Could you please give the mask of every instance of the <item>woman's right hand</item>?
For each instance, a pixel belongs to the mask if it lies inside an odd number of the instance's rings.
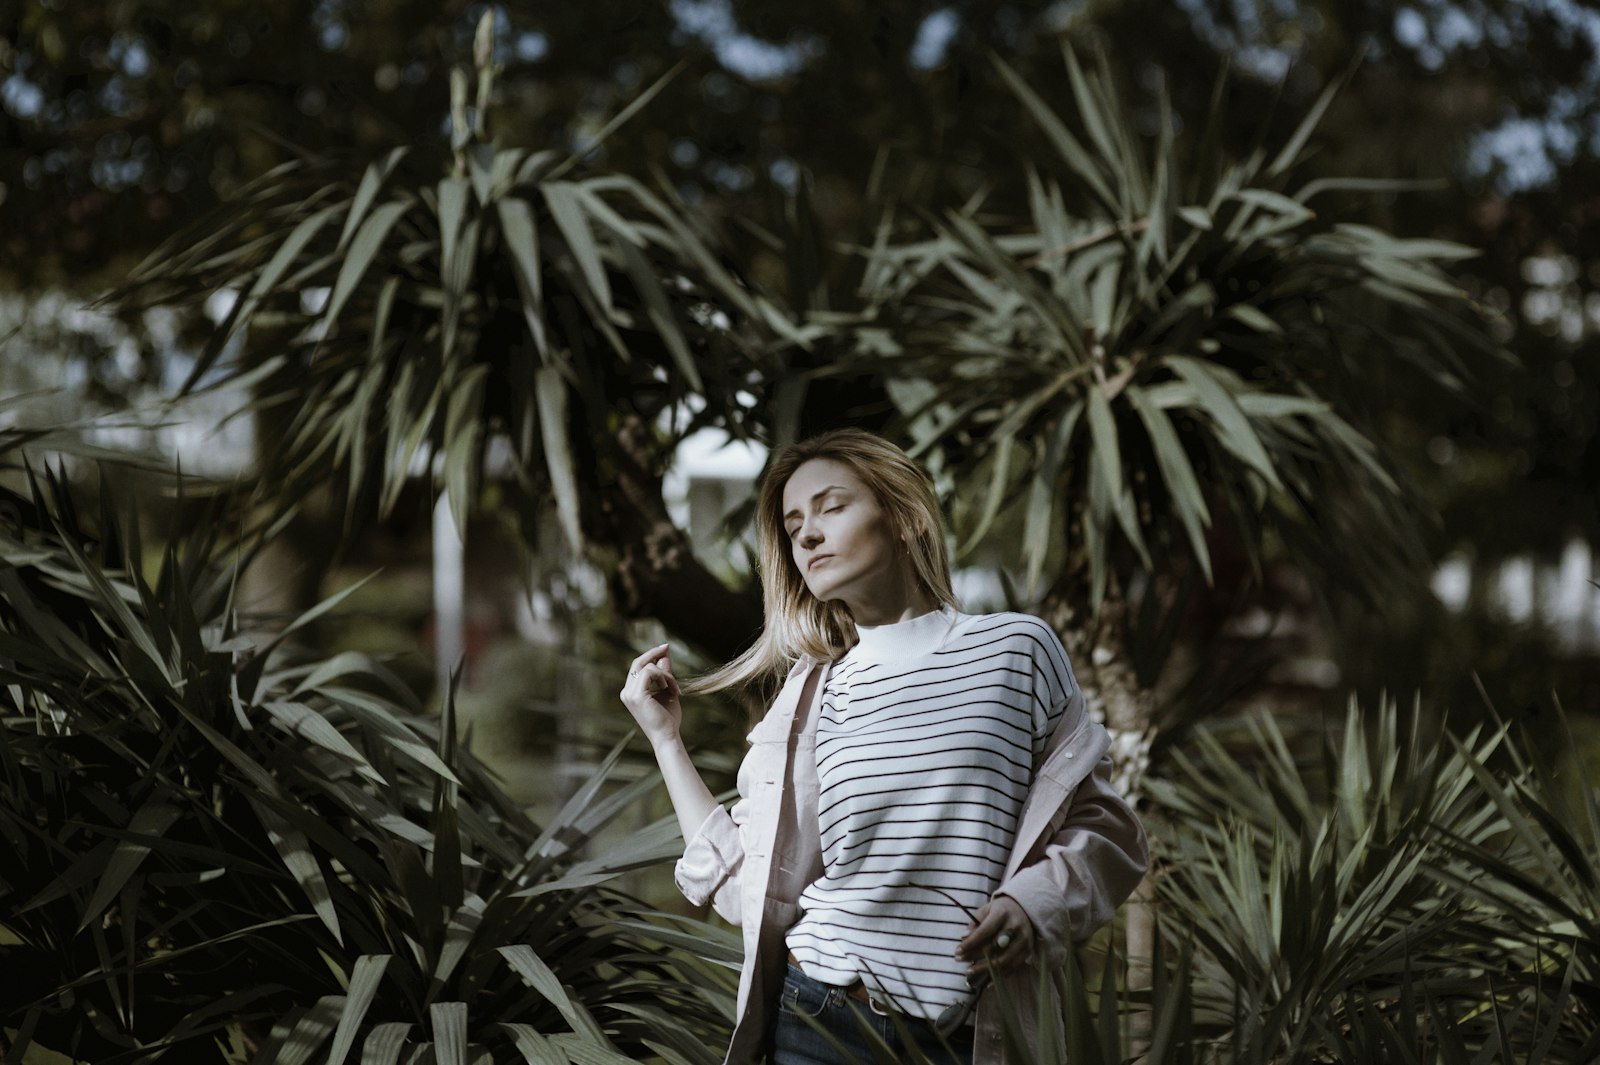
[[[677,739],[682,718],[679,688],[671,667],[669,645],[664,643],[643,653],[631,663],[629,674],[620,693],[621,699],[653,747]]]

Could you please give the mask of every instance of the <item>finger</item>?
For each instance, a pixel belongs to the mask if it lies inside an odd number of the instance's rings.
[[[1010,969],[1023,965],[1033,956],[1033,940],[1030,933],[1019,930],[1011,946],[994,958],[991,963],[994,968],[1001,970]]]
[[[634,659],[634,663],[627,668],[627,678],[622,683],[622,687],[625,691],[644,675],[646,669],[655,667],[653,657],[664,649],[667,644],[661,644],[661,648],[653,648]]]
[[[963,958],[980,953],[991,938],[1003,928],[1005,923],[1005,914],[1003,910],[986,903],[975,915],[975,923],[958,944],[957,957]]]
[[[647,665],[640,670],[636,678],[641,686],[643,692],[654,695],[664,692],[675,694],[677,689],[676,679],[670,674],[657,665]]]
[[[958,952],[958,957],[975,959],[969,971],[975,973],[985,972],[992,966],[1006,968],[1006,963],[998,962],[1000,958],[1026,957],[1031,947],[1021,941],[1025,935],[1031,939],[1031,928],[1025,920],[1018,922],[1012,906],[991,902],[978,911],[978,922],[962,942],[963,950]],[[1004,931],[1010,937],[1004,949],[999,946],[997,939]]]
[[[668,650],[669,644],[663,643],[647,650],[639,655],[630,663],[629,671],[632,675]]]
[[[976,931],[984,917],[987,906],[979,909],[969,920],[968,928],[956,947],[955,954],[957,958],[964,958],[977,942]]]
[[[983,952],[983,956],[968,969],[973,973],[981,973],[1007,970],[1023,964],[1031,956],[1033,947],[1031,929],[1011,927],[1004,930],[1009,932],[1012,938],[1007,947],[1003,949],[995,949],[991,942],[991,949]]]
[[[647,671],[642,670],[629,672],[624,684],[621,694],[625,700],[629,698],[636,698],[648,692]]]

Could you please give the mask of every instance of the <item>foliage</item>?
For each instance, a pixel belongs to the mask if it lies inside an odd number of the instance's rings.
[[[1364,395],[1406,378],[1432,400],[1450,390],[1484,344],[1471,303],[1443,271],[1464,249],[1324,219],[1324,194],[1381,186],[1302,178],[1301,154],[1333,91],[1273,150],[1230,157],[1220,96],[1210,104],[1216,133],[1181,142],[1163,100],[1152,153],[1104,67],[1088,75],[1066,54],[1074,111],[1064,120],[1004,62],[996,67],[1057,156],[1025,174],[1030,216],[1020,230],[981,200],[927,219],[932,236],[905,243],[888,223],[865,265],[874,324],[828,301],[830,279],[799,249],[785,268],[794,305],[815,313],[802,331],[757,295],[680,203],[588,162],[591,148],[503,149],[486,134],[495,70],[480,36],[477,95],[455,78],[449,154],[407,144],[369,163],[309,152],[264,175],[202,229],[185,232],[134,274],[125,305],[236,297],[189,381],[220,371],[257,388],[256,410],[286,414],[264,489],[291,498],[341,478],[349,510],[390,506],[421,456],[434,457],[460,518],[503,439],[527,504],[553,499],[573,546],[583,537],[586,493],[638,457],[663,459],[672,441],[618,447],[623,414],[643,426],[685,396],[707,401],[697,421],[760,434],[788,418],[804,387],[783,376],[785,347],[853,341],[859,355],[836,370],[888,373],[904,420],[963,506],[970,484],[989,484],[959,516],[968,548],[1020,503],[1029,591],[1054,563],[1103,597],[1127,570],[1184,556],[1211,578],[1224,523],[1259,557],[1280,537],[1301,562],[1373,576],[1407,555],[1413,520]],[[603,797],[600,776],[541,831],[454,744],[454,721],[430,722],[381,665],[359,656],[295,661],[281,639],[337,604],[329,601],[256,652],[232,621],[232,544],[175,537],[149,580],[137,532],[108,495],[90,522],[55,475],[6,500],[11,526],[0,537],[0,664],[10,701],[0,739],[6,970],[32,982],[2,1025],[30,1041],[98,1061],[349,1058],[393,1062],[407,1049],[442,1060],[714,1060],[726,1029],[728,940],[694,924],[678,928],[607,886],[608,877],[676,850],[666,821],[599,859],[583,860],[582,845],[649,782]],[[1391,707],[1366,737],[1352,712],[1341,747],[1310,780],[1268,723],[1249,766],[1203,738],[1177,781],[1153,786],[1162,806],[1160,886],[1177,959],[1156,958],[1150,992],[1120,990],[1116,962],[1103,965],[1096,993],[1068,967],[1064,1002],[1071,1024],[1040,1060],[1125,1060],[1133,1012],[1152,1008],[1151,1061],[1581,1061],[1596,1051],[1599,815],[1564,819],[1538,768],[1497,731],[1437,745],[1402,735]]]
[[[1563,788],[1540,751],[1530,744],[1509,745],[1506,752],[1516,774],[1509,786],[1496,786],[1483,765],[1472,765],[1477,782],[1492,800],[1505,838],[1480,842],[1458,832],[1447,833],[1445,841],[1460,864],[1450,884],[1481,906],[1502,910],[1510,918],[1516,936],[1535,960],[1546,950],[1571,951],[1562,985],[1590,1018],[1600,1016],[1600,795],[1586,771],[1569,728],[1562,727],[1558,740],[1565,740],[1564,753],[1577,779]],[[1473,937],[1481,949],[1494,949],[1497,942],[1483,928]],[[1550,966],[1528,963],[1551,980]]]
[[[1440,268],[1475,253],[1451,242],[1401,239],[1317,210],[1333,190],[1396,188],[1398,183],[1303,178],[1296,164],[1338,85],[1330,86],[1285,141],[1232,161],[1217,134],[1225,113],[1220,81],[1206,129],[1180,152],[1171,107],[1159,100],[1153,150],[1119,97],[1106,63],[1087,75],[1067,49],[1073,109],[1065,120],[1001,60],[998,69],[1037,124],[1054,157],[1028,166],[1031,215],[1018,226],[971,203],[928,220],[933,236],[904,243],[881,234],[867,283],[881,320],[861,333],[860,347],[883,374],[920,453],[959,485],[988,482],[963,515],[966,550],[980,542],[1003,507],[1022,508],[1026,599],[1048,566],[1070,573],[1086,566],[1093,603],[1132,565],[1166,569],[1186,554],[1211,581],[1216,524],[1231,526],[1238,546],[1256,561],[1276,535],[1299,562],[1352,572],[1359,587],[1416,560],[1414,516],[1382,450],[1365,392],[1408,362],[1437,395],[1457,389],[1473,354],[1491,348],[1469,298]]]
[[[1423,498],[1442,512],[1430,549],[1468,548],[1480,562],[1599,529],[1590,486],[1599,481],[1592,322],[1585,315],[1598,213],[1582,206],[1594,182],[1594,54],[1575,5],[1466,3],[1390,7],[1298,0],[1270,7],[1209,0],[1059,6],[983,0],[896,5],[892,11],[748,2],[695,27],[683,16],[724,6],[628,0],[600,27],[588,5],[500,6],[495,49],[500,71],[491,119],[506,143],[581,149],[611,111],[682,58],[691,62],[631,132],[599,148],[612,171],[660,174],[707,218],[767,218],[763,203],[794,175],[817,191],[828,243],[853,240],[881,188],[898,203],[940,209],[990,185],[992,163],[1039,136],[1028,113],[995,75],[987,53],[996,48],[1047,101],[1069,91],[1058,43],[1107,48],[1141,130],[1150,131],[1157,77],[1167,80],[1180,142],[1204,128],[1218,68],[1234,69],[1218,139],[1241,155],[1264,134],[1278,144],[1326,84],[1361,53],[1361,65],[1327,113],[1303,165],[1308,173],[1440,178],[1444,186],[1424,196],[1339,197],[1341,214],[1404,236],[1438,236],[1482,247],[1485,256],[1450,271],[1467,288],[1507,311],[1502,324],[1525,365],[1480,382],[1478,409],[1433,402],[1434,391],[1386,382],[1373,388],[1396,435],[1387,459],[1418,474]],[[288,144],[376,159],[396,144],[443,146],[449,66],[470,54],[476,9],[379,1],[358,7],[128,0],[112,6],[22,0],[0,18],[0,62],[8,88],[0,118],[0,173],[8,216],[0,271],[35,287],[52,278],[95,287],[253,177],[296,154]],[[1343,653],[1345,671],[1371,663],[1370,691],[1394,683],[1415,655]],[[812,396],[804,417],[811,426],[859,417],[854,393]],[[1564,655],[1553,662],[1574,705],[1592,705],[1595,683]],[[1001,181],[984,203],[1013,217],[1027,206],[1023,182]],[[787,250],[738,252],[738,267],[760,278]],[[794,57],[776,77],[734,61],[777,53]],[[1543,698],[1543,683],[1508,691],[1502,705]],[[926,62],[919,36],[954,29]],[[1464,651],[1429,678],[1466,676]],[[1364,602],[1339,644],[1372,618]],[[1512,175],[1511,193],[1484,166]]]
[[[1435,174],[1472,168],[1484,130],[1523,121],[1526,136],[1493,146],[1548,164],[1558,180],[1550,201],[1585,185],[1585,130],[1593,120],[1592,55],[1566,7],[1483,3],[1413,7],[1406,13],[1313,0],[1242,10],[1225,0],[1196,0],[1179,8],[1146,0],[1060,9],[1005,0],[920,0],[882,13],[842,7],[745,2],[722,19],[668,0],[616,0],[601,20],[585,5],[502,6],[497,56],[506,68],[500,114],[525,141],[577,143],[613,100],[686,58],[695,74],[676,83],[654,118],[652,136],[610,147],[615,166],[634,173],[657,162],[717,214],[747,216],[760,204],[775,164],[809,171],[829,190],[859,188],[881,151],[907,191],[974,188],[993,148],[1027,136],[1026,119],[986,77],[986,50],[1000,47],[1019,68],[1049,56],[1058,39],[1093,40],[1170,74],[1186,123],[1200,117],[1216,67],[1234,61],[1246,72],[1228,139],[1246,144],[1278,91],[1297,109],[1314,97],[1322,77],[1372,41],[1352,100],[1334,117],[1331,144],[1345,170]],[[314,148],[438,140],[449,67],[471,50],[474,8],[376,0],[360,7],[130,0],[113,8],[21,0],[0,21],[0,61],[14,78],[0,114],[12,220],[2,261],[27,280],[104,269],[122,254],[141,254],[249,178],[288,157],[280,138]],[[1508,243],[1505,274],[1516,275],[1516,258],[1572,217],[1549,203],[1522,216],[1535,230]],[[1452,224],[1490,190],[1470,184],[1415,220],[1424,228]],[[1575,130],[1571,155],[1539,143],[1541,128]],[[855,209],[836,191],[836,210]]]
[[[137,522],[123,516],[108,490],[95,517],[83,514],[60,476],[47,472],[0,501],[0,668],[7,704],[0,740],[0,911],[6,914],[0,961],[9,986],[0,1027],[18,1031],[12,1060],[31,1042],[92,1062],[239,1060],[301,1062],[315,1054],[390,1063],[405,1049],[430,1046],[438,1061],[621,1061],[659,1049],[676,1060],[706,1061],[725,1024],[726,979],[683,947],[726,962],[737,950],[724,940],[702,940],[606,884],[618,872],[659,861],[676,848],[675,825],[663,821],[590,858],[584,845],[650,782],[604,793],[605,768],[543,829],[531,823],[469,755],[455,749],[453,720],[422,717],[410,696],[380,664],[355,654],[296,662],[283,639],[338,603],[328,601],[258,647],[236,629],[232,607],[233,570],[219,554],[214,522],[166,544],[154,579],[146,578]]]
[[[569,545],[581,544],[580,486],[607,477],[600,458],[616,435],[615,412],[626,405],[653,413],[692,393],[709,406],[702,418],[739,430],[747,414],[734,395],[771,367],[751,339],[773,330],[798,340],[781,315],[724,265],[712,239],[692,216],[628,175],[598,171],[584,163],[594,144],[579,151],[496,147],[485,126],[495,70],[486,61],[492,13],[483,19],[475,107],[470,111],[466,71],[455,72],[452,155],[399,146],[368,165],[308,153],[261,176],[203,226],[181,232],[136,269],[113,299],[125,307],[164,304],[195,306],[222,289],[236,297],[225,321],[211,334],[184,387],[190,389],[222,362],[214,383],[250,381],[257,411],[288,411],[282,444],[264,465],[262,491],[291,500],[337,478],[346,485],[349,510],[389,511],[418,466],[439,478],[462,525],[497,443],[508,444],[508,469],[527,506],[554,497]],[[664,81],[640,94],[593,139],[598,143],[656,95]],[[267,333],[234,345],[247,328]]]
[[[1391,702],[1371,713],[1352,704],[1340,737],[1308,765],[1296,760],[1272,718],[1254,720],[1247,754],[1235,756],[1201,732],[1194,757],[1177,756],[1175,779],[1149,785],[1159,809],[1155,830],[1165,844],[1157,883],[1183,937],[1194,942],[1195,1015],[1244,1060],[1290,1060],[1455,1061],[1490,1045],[1507,1061],[1583,1061],[1600,1048],[1600,1000],[1593,991],[1594,953],[1584,939],[1598,912],[1593,888],[1563,897],[1557,885],[1591,876],[1600,857],[1600,834],[1579,839],[1547,817],[1554,774],[1519,759],[1522,743],[1502,728],[1429,738],[1420,733],[1420,712],[1402,716]],[[1528,897],[1528,883],[1550,883],[1550,890]],[[1493,768],[1509,757],[1510,773]]]
[[[1160,895],[1169,903],[1149,987],[1132,991],[1113,937],[1099,937],[1105,948],[1066,959],[1040,1001],[1058,1001],[1066,1026],[1031,1045],[1012,1025],[1002,1034],[1030,1065],[1099,1063],[1297,1065],[1331,1061],[1399,1065],[1468,1065],[1490,1061],[1534,1065],[1591,1062],[1600,1051],[1600,1002],[1594,987],[1595,868],[1600,861],[1595,792],[1589,788],[1578,835],[1550,816],[1554,774],[1517,756],[1522,744],[1504,730],[1429,741],[1403,727],[1394,704],[1385,704],[1369,721],[1353,706],[1337,745],[1309,763],[1296,760],[1270,716],[1255,721],[1243,750],[1228,751],[1204,733],[1174,779],[1159,786],[1155,821]],[[1492,768],[1509,756],[1509,773]],[[1084,971],[1092,952],[1098,972]]]

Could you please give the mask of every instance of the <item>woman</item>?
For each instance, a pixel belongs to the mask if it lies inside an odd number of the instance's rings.
[[[913,1040],[931,1060],[996,1065],[1003,1061],[1001,1003],[1019,1031],[1037,1041],[1061,1018],[1035,1016],[1041,966],[1051,970],[1071,945],[1107,922],[1145,873],[1147,854],[1143,830],[1130,808],[1108,785],[1107,734],[1089,718],[1060,641],[1045,623],[1022,613],[967,615],[956,610],[938,507],[927,475],[898,448],[865,431],[842,428],[795,444],[775,456],[760,486],[756,519],[766,627],[757,643],[733,663],[680,689],[665,643],[636,658],[620,695],[652,744],[687,845],[675,875],[683,894],[742,926],[745,949],[729,1063],[754,1062],[769,1052],[774,1065],[873,1060],[863,1021],[897,1051]],[[680,737],[681,696],[785,676],[781,690],[749,738],[733,808],[722,809],[696,771]]]

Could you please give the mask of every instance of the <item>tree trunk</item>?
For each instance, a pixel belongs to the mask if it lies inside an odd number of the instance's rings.
[[[1154,732],[1155,693],[1139,684],[1129,641],[1129,604],[1114,580],[1096,616],[1084,619],[1076,608],[1066,580],[1053,587],[1041,606],[1041,616],[1061,635],[1091,715],[1104,723],[1112,739],[1113,785],[1138,808]],[[1152,987],[1152,963],[1156,939],[1155,891],[1152,873],[1142,881],[1125,906],[1125,922],[1128,990],[1147,991]],[[1154,1012],[1141,1009],[1130,1016],[1130,1050],[1136,1059],[1148,1053]]]
[[[341,516],[332,485],[325,480],[294,499],[282,491],[273,491],[250,515],[251,521],[265,527],[279,520],[286,505],[296,507],[285,523],[252,557],[239,576],[237,599],[242,633],[265,642],[320,600],[323,582],[332,561],[330,546],[339,542]],[[271,471],[279,456],[285,455],[296,408],[272,401],[272,397],[293,388],[292,372],[281,370],[251,386],[249,403],[253,439],[250,477],[258,479]],[[250,360],[262,359],[260,352],[274,350],[290,340],[282,329],[257,327],[249,330]]]
[[[1139,683],[1128,638],[1128,606],[1119,588],[1112,584],[1097,615],[1084,619],[1074,604],[1076,600],[1063,581],[1052,588],[1039,608],[1043,618],[1060,634],[1092,715],[1106,725],[1113,742],[1114,783],[1132,802],[1139,800],[1154,727],[1154,693]]]
[[[624,415],[613,447],[605,451],[615,479],[586,494],[583,519],[589,535],[619,552],[611,584],[615,607],[625,617],[652,617],[712,661],[726,662],[747,648],[761,632],[763,617],[759,588],[741,591],[729,588],[695,557],[687,535],[671,520],[662,498],[662,479],[653,466],[658,451],[650,425],[638,415]]]

